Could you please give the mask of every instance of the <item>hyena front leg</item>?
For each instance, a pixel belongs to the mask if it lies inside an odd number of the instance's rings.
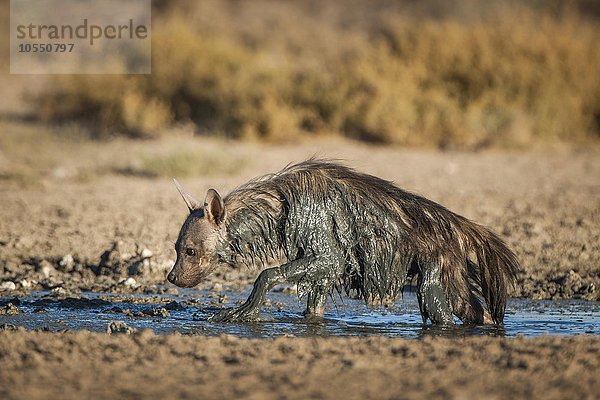
[[[322,285],[316,285],[307,296],[307,307],[303,314],[307,318],[312,318],[316,317],[321,318],[324,316],[325,307],[327,294],[329,293],[329,286],[325,287]]]
[[[253,320],[257,319],[259,313],[267,292],[275,285],[286,281],[295,283],[302,279],[306,279],[309,281],[317,281],[326,277],[327,271],[324,267],[326,266],[325,261],[317,257],[306,257],[301,259],[292,261],[277,267],[270,268],[262,271],[254,284],[252,292],[246,302],[239,307],[235,308],[225,309],[210,319],[221,323],[222,322],[236,320]],[[315,311],[324,308],[325,300],[314,297]]]
[[[253,320],[257,319],[266,294],[273,286],[284,280],[279,267],[275,267],[264,270],[260,273],[253,286],[253,290],[244,304],[236,308],[230,308],[223,310],[209,319],[219,322],[224,322],[236,320]]]
[[[441,281],[441,267],[438,263],[432,262],[430,263],[420,264],[420,268],[417,286],[417,296],[422,317],[424,324],[429,318],[433,324],[449,325],[453,325],[454,323],[447,296]]]

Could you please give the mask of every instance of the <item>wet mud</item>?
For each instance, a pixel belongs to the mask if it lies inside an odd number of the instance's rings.
[[[0,395],[3,399],[80,398],[117,398],[126,399],[149,398],[179,399],[196,398],[229,399],[363,399],[367,398],[438,399],[464,398],[469,399],[562,399],[567,398],[596,399],[600,388],[597,372],[600,367],[600,339],[595,336],[546,337],[505,339],[494,337],[443,338],[427,337],[419,341],[385,337],[353,338],[306,338],[246,339],[228,335],[213,337],[202,336],[156,335],[148,330],[133,332],[115,323],[113,334],[86,332],[49,333],[43,332],[0,331]]]

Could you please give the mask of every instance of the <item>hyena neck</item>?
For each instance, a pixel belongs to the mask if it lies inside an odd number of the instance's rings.
[[[282,258],[283,253],[281,239],[283,228],[284,218],[280,202],[267,201],[247,196],[232,197],[233,193],[226,198],[226,208],[229,212],[224,222],[224,229],[221,235],[221,239],[217,246],[217,252],[221,259],[234,266],[262,267]]]

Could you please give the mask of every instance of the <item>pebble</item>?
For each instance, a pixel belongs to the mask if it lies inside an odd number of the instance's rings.
[[[62,287],[54,287],[50,292],[52,293],[50,294],[62,296],[67,294],[68,293],[66,289]]]
[[[12,303],[8,303],[7,305],[1,308],[0,309],[0,315],[7,315],[11,316],[12,315],[16,315],[21,313],[21,311],[17,306]]]
[[[48,261],[47,260],[43,260],[40,264],[40,269],[45,278],[47,278],[55,274],[55,269],[53,265]]]
[[[142,310],[140,316],[144,316],[159,317],[166,318],[170,316],[170,313],[163,307],[159,307],[161,308],[150,308]]]
[[[119,334],[117,333],[130,334],[135,333],[137,330],[134,328],[128,326],[125,322],[121,321],[112,321],[108,324],[106,332],[109,334]]]
[[[72,266],[74,262],[74,259],[72,255],[70,254],[66,254],[68,255],[63,256],[59,263],[60,266],[68,268]]]
[[[0,290],[7,291],[15,290],[16,289],[16,285],[14,282],[10,281],[5,281],[0,284]]]
[[[129,278],[124,279],[119,282],[120,283],[126,287],[131,288],[135,288],[139,286],[139,285],[135,279],[131,277],[127,277]]]
[[[146,248],[144,248],[139,256],[143,259],[149,258],[153,256],[153,252]]]

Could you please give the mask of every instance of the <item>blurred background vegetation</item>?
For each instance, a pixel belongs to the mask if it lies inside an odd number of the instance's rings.
[[[246,0],[157,0],[153,2],[152,51],[152,75],[92,76],[57,76],[29,96],[34,118],[58,124],[81,124],[95,139],[116,136],[155,137],[168,135],[180,124],[193,125],[195,134],[270,141],[286,141],[318,135],[337,135],[375,143],[446,148],[525,147],[535,142],[597,142],[600,138],[600,5],[594,1],[533,1],[451,0],[400,1],[380,0]]]

